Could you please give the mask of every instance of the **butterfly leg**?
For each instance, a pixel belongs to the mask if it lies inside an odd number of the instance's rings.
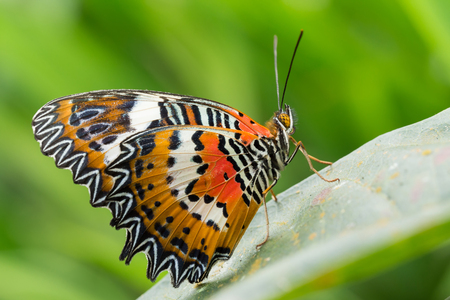
[[[331,165],[334,163],[330,162],[321,160],[314,157],[308,154],[308,157],[313,160],[319,163],[324,164]]]
[[[315,173],[323,180],[329,182],[339,181],[339,178],[334,178],[336,179],[329,180],[323,177],[313,166],[311,160],[312,159],[320,163],[327,164],[331,165],[332,163],[325,161],[323,161],[311,156],[307,153],[305,148],[302,142],[301,141],[297,142],[291,135],[290,138],[296,145],[296,149],[295,147],[294,151],[287,161],[287,165],[292,160],[296,153],[297,153],[299,149],[305,157],[308,163],[311,170]]]
[[[275,194],[272,189],[270,191],[274,201],[277,202],[278,202],[277,198]]]
[[[269,221],[267,207],[265,198],[268,192],[271,191],[273,196],[274,196],[272,189],[275,185],[277,182],[277,180],[276,180],[272,182],[272,183],[263,193],[263,202],[266,220],[266,236],[263,242],[257,245],[256,247],[257,249],[264,245],[268,240],[269,238]],[[276,200],[276,197],[275,198]]]

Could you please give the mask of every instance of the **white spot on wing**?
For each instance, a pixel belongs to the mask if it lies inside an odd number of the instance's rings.
[[[162,100],[158,97],[151,97],[156,99],[152,101],[149,101],[149,97],[144,97],[138,96],[136,103],[132,109],[128,114],[131,122],[131,127],[137,131],[145,130],[152,121],[161,119],[160,109],[156,100],[157,99]],[[144,101],[138,101],[142,99]]]

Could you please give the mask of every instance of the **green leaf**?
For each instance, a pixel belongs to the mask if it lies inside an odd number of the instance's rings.
[[[158,299],[165,297],[180,299],[203,298],[222,299],[293,299],[312,292],[369,277],[429,251],[449,240],[450,234],[450,108],[438,114],[418,123],[395,130],[374,139],[321,172],[327,178],[340,177],[340,183],[328,183],[313,175],[278,196],[278,202],[271,201],[268,205],[270,224],[270,239],[259,251],[254,247],[265,238],[265,222],[264,211],[260,209],[230,260],[216,265],[207,280],[195,286],[185,282],[176,290],[171,285],[168,275],[138,299]]]

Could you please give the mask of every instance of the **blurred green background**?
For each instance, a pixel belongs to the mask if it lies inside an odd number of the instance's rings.
[[[146,261],[143,255],[137,255],[129,267],[117,259],[124,243],[125,232],[109,228],[110,212],[90,207],[87,188],[73,185],[70,172],[57,169],[52,159],[43,156],[32,135],[31,120],[34,113],[47,102],[58,97],[92,90],[128,88],[156,90],[208,98],[236,107],[262,124],[269,119],[277,108],[273,62],[272,43],[274,33],[279,37],[278,58],[281,86],[284,80],[300,29],[306,30],[294,64],[285,100],[296,110],[298,120],[295,138],[303,141],[309,153],[321,159],[334,161],[381,134],[431,116],[450,106],[450,1],[383,0],[373,1],[341,0],[297,0],[245,2],[241,1],[163,0],[109,0],[0,0],[0,178],[0,299],[134,299],[152,286],[145,276]],[[350,295],[356,299],[401,299],[409,289],[408,284],[391,285],[409,274],[425,274],[413,279],[417,282],[433,279],[424,289],[423,295],[433,294],[441,281],[450,279],[449,252],[439,249],[403,266],[328,293],[335,299]],[[311,174],[304,159],[298,156],[284,172],[275,190],[278,194]],[[393,290],[377,297],[381,289],[385,287]]]

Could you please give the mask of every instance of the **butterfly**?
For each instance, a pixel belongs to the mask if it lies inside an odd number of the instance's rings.
[[[71,170],[74,183],[89,187],[91,206],[108,208],[112,214],[111,225],[117,229],[126,228],[126,243],[119,258],[128,264],[136,253],[144,252],[148,260],[147,277],[154,282],[161,271],[168,270],[171,275],[173,287],[177,287],[185,280],[194,283],[204,280],[216,261],[229,259],[260,206],[265,203],[265,197],[279,179],[281,172],[299,150],[305,155],[312,170],[319,174],[312,166],[310,159],[330,164],[308,155],[302,143],[294,140],[292,136],[295,130],[292,108],[281,104],[266,127],[259,124],[245,114],[229,106],[205,99],[169,93],[143,90],[101,90],[58,98],[48,103],[38,110],[32,121],[33,132],[43,154],[54,159],[57,167]],[[295,148],[290,155],[290,141],[294,142]],[[260,246],[268,240],[268,229],[266,238]]]

